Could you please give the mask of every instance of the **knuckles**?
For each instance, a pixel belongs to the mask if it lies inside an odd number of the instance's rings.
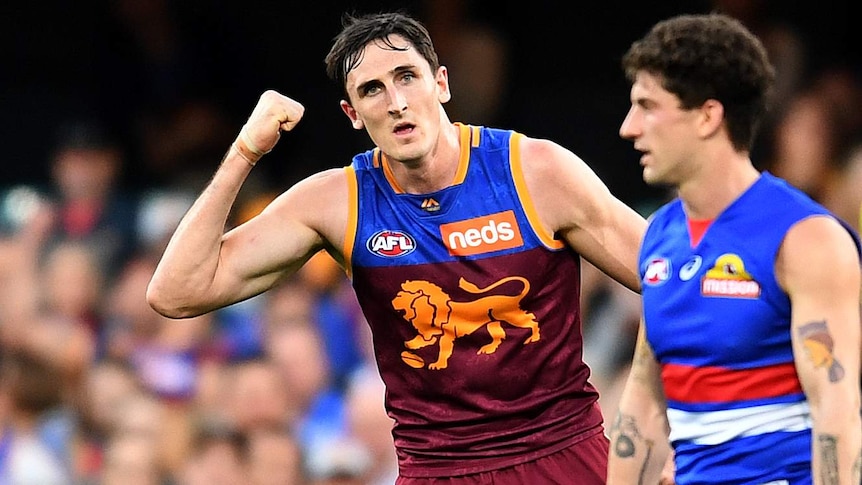
[[[261,96],[256,110],[259,118],[270,118],[274,117],[278,120],[279,124],[288,123],[295,123],[303,116],[305,109],[303,105],[296,101],[273,90],[267,90]]]

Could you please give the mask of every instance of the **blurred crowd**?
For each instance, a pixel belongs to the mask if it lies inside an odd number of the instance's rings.
[[[396,469],[390,421],[383,408],[384,390],[375,367],[369,333],[344,272],[324,253],[315,256],[296,276],[273,291],[208,315],[185,320],[169,320],[155,313],[144,300],[146,285],[170,234],[222,156],[259,91],[253,81],[232,88],[244,92],[228,99],[204,95],[205,74],[222,69],[225,77],[242,77],[254,56],[242,55],[214,70],[200,54],[202,47],[186,40],[168,0],[118,0],[112,3],[113,27],[123,32],[125,41],[114,53],[125,90],[104,86],[115,111],[69,109],[77,115],[51,121],[39,153],[44,153],[44,177],[7,177],[0,187],[0,478],[0,483],[50,485],[393,484]],[[862,66],[844,62],[820,62],[800,31],[763,14],[763,1],[686,2],[689,9],[719,8],[742,19],[764,39],[780,75],[774,106],[753,156],[756,165],[792,182],[856,229],[862,225]],[[565,130],[589,130],[577,122],[540,131],[528,123],[532,118],[565,119],[566,100],[545,100],[547,91],[533,89],[507,71],[515,40],[503,34],[499,23],[482,21],[473,2],[442,0],[431,2],[372,2],[381,8],[405,5],[422,14],[450,71],[455,98],[448,108],[453,119],[491,125],[498,123],[534,130],[530,134],[548,136],[580,153],[584,152]],[[582,295],[586,354],[607,420],[611,419],[631,354],[639,313],[639,298],[584,262]],[[242,224],[306,170],[322,169],[319,151],[331,133],[305,133],[313,141],[288,153],[277,147],[244,187],[228,225]],[[632,190],[631,204],[646,215],[669,194]],[[364,149],[368,142],[341,120],[346,136],[340,146],[351,153]],[[628,101],[624,86],[614,93],[607,117],[621,121]],[[316,56],[322,83],[326,35],[322,35]],[[567,84],[574,81],[554,69],[543,73]],[[280,160],[292,157],[304,160],[290,172]],[[113,104],[135,89],[136,103]],[[612,58],[607,76],[623,79]],[[624,168],[639,180],[636,160]],[[533,45],[549,41],[532,30]],[[329,116],[341,116],[330,99]],[[315,84],[294,90],[323,90]],[[264,15],[244,22],[265,22]],[[571,98],[590,96],[578,90]]]
[[[171,232],[191,202],[191,194],[175,191],[154,191],[136,199],[113,189],[121,153],[95,124],[71,125],[55,155],[55,192],[47,194],[23,185],[7,191],[4,200],[7,221],[0,251],[0,471],[9,484],[161,484],[356,484],[393,483],[395,470],[389,419],[383,408],[383,387],[374,367],[366,328],[342,270],[324,252],[314,257],[295,277],[267,294],[201,317],[172,321],[154,312],[145,301],[146,286]],[[263,201],[254,199],[243,204],[232,224],[254,216]]]

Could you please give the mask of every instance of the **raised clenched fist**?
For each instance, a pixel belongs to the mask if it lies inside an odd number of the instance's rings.
[[[239,154],[253,165],[265,154],[271,151],[279,140],[281,131],[291,131],[303,116],[304,108],[300,103],[273,90],[267,90],[262,95],[236,140],[234,144]]]

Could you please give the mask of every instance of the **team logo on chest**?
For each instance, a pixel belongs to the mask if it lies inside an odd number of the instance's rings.
[[[744,263],[739,255],[731,253],[727,253],[718,257],[714,265],[701,280],[701,295],[710,297],[747,298],[751,299],[760,297],[761,286],[745,269]]]
[[[387,258],[394,258],[404,256],[414,251],[416,247],[415,239],[409,234],[403,231],[391,230],[382,230],[371,236],[366,242],[366,246],[369,251],[379,256]]]
[[[459,279],[459,288],[474,296],[464,301],[455,301],[437,284],[423,280],[408,280],[402,283],[400,289],[392,301],[392,306],[417,332],[416,336],[403,343],[408,350],[402,351],[401,358],[406,364],[417,369],[425,366],[424,357],[410,351],[436,346],[437,360],[427,365],[430,370],[446,369],[458,338],[473,334],[489,335],[492,340],[479,348],[477,353],[487,355],[494,354],[510,332],[502,324],[529,331],[529,335],[522,343],[526,345],[541,340],[539,323],[533,313],[522,309],[521,302],[530,291],[530,283],[526,278],[519,276],[509,276],[496,281],[485,287],[479,287],[463,278]],[[508,291],[498,293],[493,290],[504,285]],[[512,296],[513,290],[508,290],[512,286],[520,291]]]
[[[669,279],[671,272],[671,264],[670,260],[664,257],[652,257],[646,264],[643,279],[644,283],[651,286],[657,286],[662,284]]]

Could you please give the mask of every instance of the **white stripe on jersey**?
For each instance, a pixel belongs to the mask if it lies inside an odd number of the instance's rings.
[[[806,401],[796,403],[776,404],[709,412],[688,412],[668,407],[667,413],[670,426],[670,441],[674,442],[679,440],[690,441],[699,445],[714,445],[723,443],[739,437],[751,436],[780,431],[794,432],[812,428],[809,405]]]

